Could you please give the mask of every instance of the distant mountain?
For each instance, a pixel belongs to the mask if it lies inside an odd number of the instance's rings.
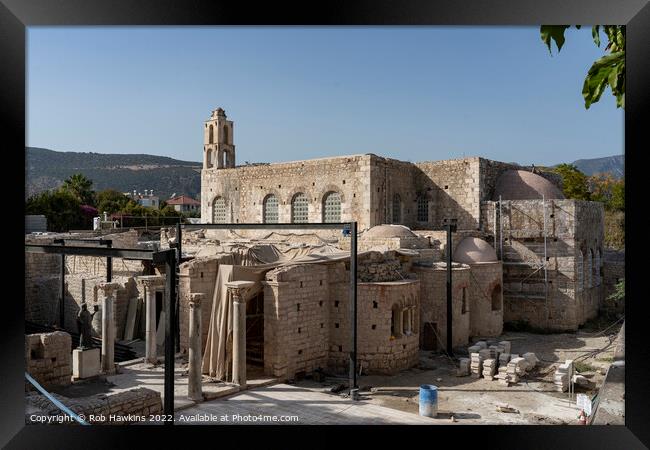
[[[589,176],[597,174],[610,174],[617,179],[624,177],[624,155],[616,155],[607,157],[588,159],[575,160],[573,163],[580,171]]]
[[[88,152],[60,152],[42,148],[26,147],[26,197],[60,186],[66,178],[75,173],[81,173],[93,181],[93,188],[97,191],[105,189],[114,189],[122,192],[154,190],[154,194],[165,200],[175,193],[179,195],[184,194],[197,199],[200,193],[200,176],[201,162],[182,161],[167,157],[143,154],[104,154]]]

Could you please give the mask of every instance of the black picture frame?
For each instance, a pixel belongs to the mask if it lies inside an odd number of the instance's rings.
[[[395,437],[404,444],[433,446],[465,444],[496,447],[543,448],[635,449],[650,446],[649,368],[645,335],[648,303],[644,297],[642,228],[645,224],[644,143],[650,94],[650,6],[646,0],[609,1],[605,0],[548,0],[440,1],[414,0],[402,2],[387,0],[304,2],[299,4],[271,2],[260,3],[195,0],[0,0],[0,85],[2,141],[5,158],[24,162],[25,134],[25,61],[26,27],[44,25],[60,26],[85,25],[390,25],[408,26],[449,25],[513,26],[549,24],[627,24],[627,75],[625,123],[626,229],[628,246],[626,253],[627,302],[626,407],[625,426],[562,427],[558,426],[465,426],[415,427],[323,427],[319,428],[263,426],[254,428],[255,432],[273,435],[273,442],[282,448],[292,445],[309,446],[322,442],[334,445],[348,441],[354,445],[369,445],[351,439],[363,433],[364,440],[371,436],[379,440]],[[20,277],[20,267],[13,258],[24,255],[20,239],[5,239],[5,261],[16,274],[4,276],[3,309],[4,327],[0,328],[2,355],[0,363],[1,397],[0,443],[10,448],[68,448],[122,446],[129,448],[135,434],[146,434],[148,448],[167,442],[171,433],[185,440],[185,445],[218,445],[231,445],[224,437],[236,438],[241,445],[254,446],[253,427],[242,430],[239,426],[203,427],[126,427],[24,426],[24,339],[22,290],[8,284]],[[5,225],[7,235],[22,232],[22,217],[11,217],[24,206],[23,199],[10,187],[24,184],[24,174],[7,164],[3,176],[7,195],[16,205],[6,206]],[[607,93],[601,101],[613,101]],[[15,251],[6,246],[17,243]]]

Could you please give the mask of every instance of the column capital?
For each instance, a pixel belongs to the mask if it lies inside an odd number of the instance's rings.
[[[148,288],[153,287],[163,286],[165,278],[160,275],[147,275],[143,276],[136,277],[136,281],[141,284]]]
[[[103,290],[106,296],[107,295],[108,296],[112,294],[117,290],[122,287],[120,283],[114,282],[103,282],[98,284],[98,289]]]
[[[189,296],[189,301],[190,305],[200,305],[204,300],[206,296],[204,293],[190,293]]]
[[[231,292],[235,301],[241,301],[243,295],[251,288],[256,284],[252,281],[232,281],[225,284],[229,292]]]

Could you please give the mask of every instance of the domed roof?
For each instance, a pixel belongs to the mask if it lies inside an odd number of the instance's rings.
[[[542,199],[543,195],[545,199],[563,199],[565,198],[559,188],[547,179],[537,174],[528,171],[520,170],[509,170],[501,174],[497,181],[493,197],[493,200],[499,200],[499,195],[504,200],[523,200]]]
[[[379,238],[392,238],[417,237],[417,235],[411,231],[408,227],[401,225],[379,225],[371,228],[364,233],[362,237],[374,239]]]
[[[482,239],[475,237],[465,237],[458,245],[452,255],[453,261],[467,264],[471,264],[489,262],[494,262],[498,260],[496,253],[492,246]]]

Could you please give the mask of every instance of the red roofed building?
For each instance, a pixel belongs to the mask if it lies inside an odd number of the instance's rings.
[[[200,202],[188,196],[182,195],[167,200],[167,205],[173,206],[176,211],[184,213],[189,212],[198,211],[200,208]]]

